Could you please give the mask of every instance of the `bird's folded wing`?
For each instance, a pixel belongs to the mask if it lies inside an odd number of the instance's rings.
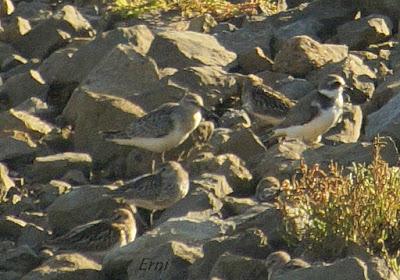
[[[300,99],[296,105],[290,109],[285,119],[281,124],[273,129],[290,127],[291,126],[302,125],[309,122],[317,116],[320,112],[319,107],[315,104],[313,102],[315,96],[313,92]]]

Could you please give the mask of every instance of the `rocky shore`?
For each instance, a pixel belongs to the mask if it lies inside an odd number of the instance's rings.
[[[292,177],[301,161],[326,167],[332,160],[344,166],[355,163],[371,163],[372,140],[377,135],[383,136],[386,143],[381,156],[392,166],[398,165],[400,141],[400,40],[399,32],[400,2],[396,0],[313,0],[287,0],[286,9],[274,15],[237,16],[220,23],[207,14],[190,20],[181,18],[174,12],[148,18],[123,20],[105,16],[94,2],[0,0],[0,280],[94,279],[149,279],[225,279],[336,280],[399,279],[383,260],[355,247],[337,260],[306,259],[310,264],[294,270],[283,269],[273,273],[266,259],[272,252],[287,250],[294,259],[303,253],[289,248],[282,234],[282,217],[273,200],[279,194],[279,181]],[[107,221],[125,202],[111,194],[126,181],[151,172],[153,160],[159,165],[159,157],[150,151],[104,141],[101,131],[120,130],[166,102],[178,102],[187,91],[198,93],[215,116],[201,122],[185,142],[164,154],[167,161],[178,161],[189,175],[190,185],[187,195],[165,210],[154,213],[154,224],[149,226],[150,211],[131,205],[136,218],[136,238],[122,247],[112,248],[98,261],[76,250],[57,251],[45,248],[45,244],[79,226],[96,220]],[[265,146],[261,140],[267,130],[244,111],[240,99],[238,75],[254,74],[263,79],[263,84],[296,102],[315,89],[323,77],[333,73],[342,76],[352,90],[348,92],[341,122],[324,134],[320,145],[308,145],[299,140],[288,140]]]

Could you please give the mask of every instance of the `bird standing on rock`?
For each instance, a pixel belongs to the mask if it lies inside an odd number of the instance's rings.
[[[133,146],[153,152],[162,154],[162,162],[164,162],[164,153],[179,145],[186,140],[189,136],[199,125],[204,111],[208,112],[204,107],[203,100],[199,95],[192,93],[188,93],[177,103],[166,103],[131,123],[125,130],[119,131],[114,131],[102,132],[103,137],[107,141],[113,142],[117,144]]]
[[[270,137],[279,137],[281,136],[300,139],[306,143],[316,143],[320,142],[322,135],[337,124],[341,118],[343,113],[343,106],[344,102],[343,97],[343,90],[347,87],[343,78],[337,75],[332,74],[323,79],[320,83],[317,91],[309,94],[302,98],[288,113],[285,120],[280,124],[274,128]]]
[[[277,251],[268,255],[267,259],[266,260],[266,264],[268,268],[268,280],[273,280],[276,275],[285,273],[286,272],[297,269],[310,267],[310,264],[301,259],[296,258],[292,260],[290,256],[287,252],[283,251]]]
[[[262,79],[253,74],[239,78],[241,95],[242,106],[250,115],[254,117],[264,126],[278,125],[284,120],[288,112],[296,103],[282,94],[263,84]]]
[[[189,190],[189,176],[185,169],[178,162],[170,161],[161,165],[160,168],[153,173],[143,175],[126,182],[120,187],[113,192],[112,196],[117,197],[121,197],[129,203],[131,203],[138,207],[139,207],[154,211],[158,210],[162,210],[170,207],[187,195]],[[153,225],[152,214],[150,224]]]
[[[115,210],[113,216],[108,219],[97,220],[81,225],[75,227],[65,234],[47,242],[46,245],[63,251],[77,251],[86,254],[95,258],[100,258],[105,255],[105,253],[111,250],[125,245],[135,240],[137,231],[136,224],[131,208],[126,208],[119,208]]]

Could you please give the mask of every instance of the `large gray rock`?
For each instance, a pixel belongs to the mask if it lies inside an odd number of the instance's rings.
[[[214,157],[212,153],[203,153],[189,163],[188,170],[190,170],[191,176],[195,177],[200,175],[204,173],[212,173],[221,175],[225,176],[229,184],[232,188],[234,193],[249,193],[250,182],[252,179],[252,175],[246,167],[245,162],[235,155],[233,154],[222,154]]]
[[[153,248],[171,241],[182,242],[189,245],[195,246],[199,246],[208,240],[215,237],[232,232],[234,223],[230,222],[226,222],[214,217],[201,221],[185,218],[173,218],[165,222],[151,231],[147,232],[128,245],[117,249],[108,253],[103,260],[103,270],[108,278],[109,279],[117,279],[127,277],[127,269],[132,259],[137,259],[137,256],[141,256],[145,254],[149,251],[149,248]]]
[[[242,233],[237,234],[233,236],[226,236],[214,238],[203,245],[204,257],[196,261],[190,268],[189,279],[208,279],[211,271],[221,255],[225,253],[235,254],[239,254],[243,256],[251,257],[260,259],[264,259],[269,254],[269,250],[266,237],[261,230],[251,228],[253,229],[248,229]],[[252,277],[247,279],[253,279]]]
[[[41,261],[39,257],[30,247],[25,245],[14,248],[8,250],[0,256],[0,269],[5,270],[14,271],[26,273],[39,265]]]
[[[94,31],[90,24],[79,12],[74,6],[66,5],[53,17],[43,21],[36,26],[29,32],[14,43],[14,46],[25,55],[29,57],[39,58],[42,59],[50,55],[52,51],[66,45],[72,36],[94,36]]]
[[[17,17],[12,18],[11,22],[7,25],[6,25],[2,31],[0,27],[0,40],[9,43],[13,43],[15,42],[31,30],[31,26],[28,20],[25,19],[17,16]]]
[[[374,136],[381,135],[386,135],[391,136],[398,146],[400,143],[400,125],[399,127],[400,113],[399,107],[400,101],[400,95],[396,95],[396,96],[389,100],[386,105],[385,105],[377,111],[367,116],[367,123],[365,129],[366,136],[371,140]]]
[[[232,62],[237,57],[234,53],[227,50],[219,44],[217,40],[212,36],[189,31],[164,31],[158,33],[155,38],[149,51],[149,56],[153,57],[160,67],[169,67],[182,68],[192,66],[206,65],[225,66]]]
[[[275,58],[274,70],[280,72],[286,73],[301,77],[306,75],[313,70],[319,69],[320,68],[327,64],[342,61],[348,56],[348,48],[344,45],[336,45],[322,44],[307,36],[295,36],[287,41],[281,48]]]
[[[351,22],[346,23],[338,27],[337,32],[337,36],[340,43],[347,45],[351,49],[365,49],[368,45],[383,42],[391,36],[392,32],[393,25],[391,20],[389,17],[381,15],[370,15],[370,16]]]
[[[160,76],[157,66],[154,61],[154,60],[135,51],[134,47],[128,44],[119,44],[112,49],[90,72],[85,80],[82,81],[81,86],[81,91],[86,91],[84,90],[120,97],[125,97],[142,93],[149,89],[153,88],[158,83]]]
[[[248,74],[260,72],[267,70],[272,70],[273,61],[268,57],[266,56],[261,48],[257,47],[253,49],[252,49],[247,52],[241,53],[238,55],[237,60],[238,65],[241,69],[244,74]]]
[[[45,99],[49,88],[49,86],[43,79],[38,71],[34,70],[32,70],[10,77],[0,88],[0,97],[6,98],[7,103],[8,107],[12,107],[18,105],[23,102],[27,99],[34,97]]]
[[[94,66],[98,64],[101,60],[98,58],[103,58],[107,56],[108,52],[115,48],[119,44],[130,44],[135,51],[141,54],[146,54],[153,39],[153,34],[145,25],[136,25],[135,26],[124,28],[118,28],[114,30],[100,34],[90,43],[83,46],[65,63],[63,68],[62,68],[53,79],[63,83],[76,82],[81,82],[87,76]]]
[[[219,257],[217,261],[212,269],[210,273],[210,279],[228,279],[233,280],[250,279],[259,280],[266,279],[266,275],[268,275],[268,266],[264,260],[256,259],[251,258],[240,255],[234,255],[226,253]]]
[[[171,241],[153,248],[142,254],[133,256],[132,260],[128,268],[128,280],[141,280],[164,279],[186,279],[188,272],[188,267],[201,257],[202,257],[202,252],[201,248],[187,245],[181,242]]]
[[[47,182],[53,179],[58,179],[71,170],[79,170],[83,172],[87,178],[89,178],[92,166],[92,159],[89,154],[81,153],[66,152],[42,157],[37,157],[34,161],[30,171],[30,179],[34,182]]]
[[[103,280],[105,279],[101,272],[101,265],[79,254],[73,253],[75,254],[63,254],[55,256],[45,262],[40,266],[27,274],[20,280],[59,280],[57,279],[70,280],[82,279],[89,280]]]

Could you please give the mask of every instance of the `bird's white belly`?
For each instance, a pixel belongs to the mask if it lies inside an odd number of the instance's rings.
[[[341,109],[336,107],[332,107],[327,110],[322,110],[319,116],[314,119],[308,123],[303,125],[293,126],[283,129],[286,136],[293,138],[297,138],[301,139],[305,141],[315,141],[318,137],[326,132],[337,123],[338,120],[342,113]]]
[[[182,129],[180,125],[174,129],[169,133],[163,137],[157,138],[134,137],[127,139],[114,139],[114,143],[115,142],[121,145],[127,145],[134,146],[154,152],[161,153],[169,150],[177,146],[186,140],[192,131],[197,128],[201,121],[202,117],[201,112],[199,112],[193,115],[193,126],[186,129]]]

